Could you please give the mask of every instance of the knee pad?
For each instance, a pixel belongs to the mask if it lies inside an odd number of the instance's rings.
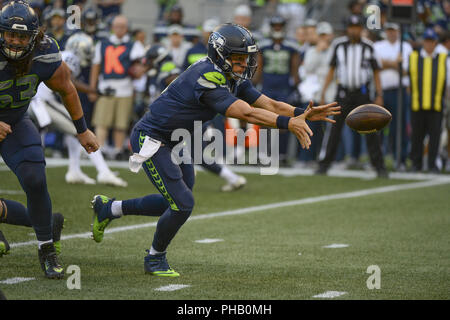
[[[31,192],[35,192],[39,193],[47,189],[46,183],[45,168],[44,163],[23,162],[25,163],[20,164],[16,171],[17,176],[26,193]]]
[[[179,196],[176,202],[179,210],[176,212],[183,214],[190,215],[193,209],[194,205],[194,198],[192,193],[190,190],[186,190]]]

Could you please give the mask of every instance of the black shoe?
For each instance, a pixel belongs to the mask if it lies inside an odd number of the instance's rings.
[[[439,174],[442,172],[436,167],[434,167],[430,169],[429,172],[433,174]]]
[[[65,220],[63,215],[60,213],[54,213],[53,216],[53,231],[52,229],[53,237],[53,242],[57,256],[61,253],[61,240],[60,242],[62,230],[64,228],[64,224]]]
[[[39,259],[41,267],[44,272],[46,277],[50,279],[62,279],[64,276],[64,272],[63,268],[58,261],[56,251],[53,243],[47,243],[42,245],[38,252]]]
[[[0,233],[0,257],[9,253],[10,247],[8,242],[2,232],[1,230]]]
[[[380,169],[378,169],[377,172],[377,177],[380,178],[389,178],[389,176],[388,171],[384,168]]]
[[[324,166],[319,165],[318,169],[315,172],[316,175],[326,175],[328,170],[328,168]]]

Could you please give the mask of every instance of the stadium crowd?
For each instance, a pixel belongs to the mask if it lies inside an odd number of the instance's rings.
[[[254,85],[269,97],[286,102],[298,107],[306,107],[311,99],[316,105],[336,101],[339,97],[340,84],[336,82],[337,75],[324,87],[337,45],[343,36],[349,36],[350,27],[360,27],[362,39],[368,44],[376,63],[372,72],[379,73],[381,88],[377,88],[374,74],[367,75],[368,82],[351,88],[366,93],[372,102],[384,105],[393,115],[393,120],[387,128],[377,134],[384,157],[391,160],[391,170],[419,172],[425,170],[435,173],[450,170],[450,145],[448,141],[450,126],[448,79],[450,74],[448,57],[432,66],[430,88],[422,88],[426,82],[419,82],[418,88],[410,88],[414,77],[426,77],[412,66],[411,55],[423,48],[428,50],[424,57],[434,57],[450,50],[449,28],[450,0],[417,0],[418,23],[400,26],[387,20],[388,1],[353,0],[347,1],[348,7],[339,24],[327,22],[327,12],[323,12],[320,19],[314,19],[311,14],[315,1],[309,0],[249,0],[236,7],[233,16],[234,22],[248,28],[257,40],[260,51],[257,71],[253,79]],[[184,17],[184,1],[159,0],[158,22],[152,30],[129,29],[129,21],[122,14],[122,6],[126,0],[29,0],[30,5],[39,13],[41,24],[46,27],[46,33],[56,39],[62,52],[67,40],[73,33],[84,32],[94,40],[95,46],[92,50],[92,61],[81,69],[81,80],[97,89],[97,93],[79,93],[88,125],[97,135],[102,151],[107,159],[127,160],[130,154],[128,140],[131,127],[148,110],[148,106],[177,75],[207,54],[207,44],[210,33],[221,23],[227,22],[210,16],[199,26],[190,24]],[[314,133],[311,149],[303,150],[294,136],[287,131],[280,133],[280,163],[289,166],[316,168],[327,153],[327,132],[332,124],[310,123]],[[359,134],[344,126],[337,141],[334,162],[348,168],[367,168],[364,154],[369,148]],[[70,30],[67,26],[67,8],[70,4],[81,7],[81,29]],[[401,150],[397,150],[397,123],[400,64],[403,71],[402,93]],[[57,132],[47,131],[45,135],[45,145],[54,150],[64,150],[63,140]],[[218,115],[212,123],[219,130],[249,126]],[[380,26],[368,29],[369,5],[377,5],[380,9]],[[414,101],[430,91],[433,96],[432,107]],[[399,43],[401,29],[404,42],[401,56]],[[446,73],[443,86],[435,78]],[[224,134],[225,143],[231,144],[236,141]],[[112,43],[112,49],[104,47]],[[396,161],[398,151],[400,162]]]

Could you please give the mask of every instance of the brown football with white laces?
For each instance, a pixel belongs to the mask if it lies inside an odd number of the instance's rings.
[[[360,133],[364,134],[376,132],[382,129],[387,126],[392,119],[392,115],[388,110],[381,106],[374,104],[366,104],[357,107],[348,114],[345,120],[346,124],[352,129]]]

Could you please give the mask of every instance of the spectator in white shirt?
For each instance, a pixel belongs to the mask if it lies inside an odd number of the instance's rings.
[[[163,44],[169,51],[173,59],[173,61],[177,67],[182,68],[184,64],[185,58],[188,50],[192,47],[192,43],[185,40],[183,34],[183,27],[180,25],[171,25],[168,29],[168,37],[162,40]]]
[[[388,142],[389,150],[391,150],[395,159],[397,159],[397,120],[397,116],[399,108],[398,104],[399,86],[399,69],[402,62],[407,60],[412,50],[411,45],[405,41],[402,42],[402,56],[400,52],[399,25],[393,23],[387,22],[384,26],[386,36],[385,40],[379,41],[374,44],[375,53],[381,67],[380,79],[383,93],[384,106],[391,112],[393,119],[390,124]],[[395,168],[398,170],[404,170],[408,151],[408,143],[409,139],[406,130],[409,111],[409,95],[406,89],[408,86],[408,77],[404,76],[402,80],[402,102],[401,111],[402,115],[401,124],[402,129],[401,134],[401,150],[399,167]]]
[[[329,67],[329,62],[331,58],[331,44],[333,37],[333,27],[327,22],[320,22],[315,28],[314,32],[315,36],[315,43],[307,49],[304,57],[303,64],[299,71],[302,80],[298,87],[301,97],[303,107],[306,107],[311,99],[316,104],[321,103],[321,92]],[[313,132],[312,140],[315,146],[320,146],[322,138],[323,132],[321,124],[311,123],[310,127]],[[318,155],[319,147],[301,151],[300,159],[308,162],[316,159]],[[337,87],[335,82],[328,86],[325,95],[325,103],[330,103],[334,101]]]
[[[110,95],[98,97],[96,94],[90,94],[90,101],[96,101],[92,122],[95,128],[95,132],[101,147],[104,147],[108,135],[109,129],[113,129],[114,150],[112,157],[117,157],[123,152],[125,139],[129,128],[131,115],[133,106],[133,86],[129,71],[133,62],[144,56],[145,51],[141,45],[131,41],[128,31],[128,21],[125,16],[117,15],[112,22],[112,36],[97,43],[91,72],[90,85],[96,88],[103,93],[109,91]]]

